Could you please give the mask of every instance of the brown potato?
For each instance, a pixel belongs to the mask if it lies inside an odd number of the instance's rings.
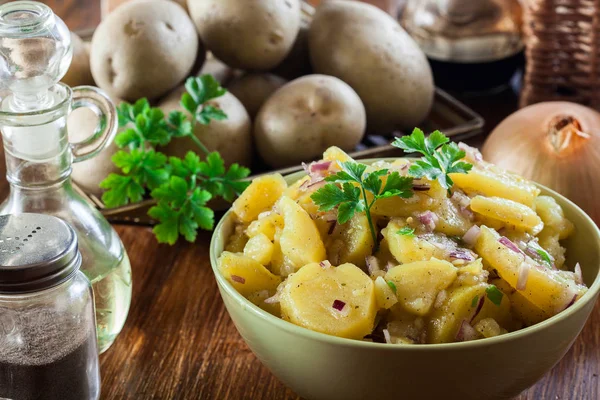
[[[71,32],[71,39],[73,50],[73,58],[70,66],[67,72],[61,81],[66,84],[72,87],[83,85],[95,85],[91,72],[90,65],[90,57],[89,48],[77,34]]]
[[[188,8],[191,16],[204,43],[217,57],[231,67],[249,70],[268,70],[276,66],[283,60],[290,50],[298,33],[300,22],[300,0],[255,0],[251,1],[233,0],[188,0]]]
[[[255,121],[254,132],[259,153],[266,163],[273,167],[281,167],[315,159],[330,146],[338,146],[345,150],[352,150],[360,141],[364,134],[366,122],[365,109],[359,97],[350,86],[335,77],[320,75],[310,75],[292,81],[273,94],[262,107]]]
[[[358,93],[364,104],[367,112],[369,132],[390,133],[396,129],[411,129],[421,123],[429,113],[434,99],[434,86],[431,69],[425,56],[413,39],[405,32],[395,19],[376,7],[365,3],[350,1],[330,0],[323,3],[316,11],[309,33],[309,43],[311,59],[315,72],[335,76],[347,83]]]
[[[199,44],[198,35],[191,20],[183,8],[175,2],[158,0],[140,0],[124,4],[108,15],[97,28],[92,39],[91,58],[92,75],[99,86],[112,95],[132,102],[143,97],[154,99],[163,95],[175,87],[189,74],[197,59],[197,53],[204,50]]]
[[[274,92],[287,83],[287,80],[275,75],[266,73],[249,73],[234,81],[228,86],[228,90],[239,99],[246,109],[251,119],[255,118],[258,112],[264,103]]]
[[[251,123],[247,112],[239,100],[229,92],[223,96],[212,100],[207,103],[223,110],[227,115],[227,119],[222,121],[212,121],[207,125],[195,124],[193,128],[195,134],[210,151],[218,151],[225,161],[226,165],[237,163],[246,166],[250,166],[252,159],[252,148]],[[163,150],[166,154],[173,156],[184,157],[187,152],[191,150],[203,155],[197,145],[190,138],[176,138]],[[181,86],[158,105],[167,114],[174,110],[184,111],[179,104],[182,94],[185,89]]]

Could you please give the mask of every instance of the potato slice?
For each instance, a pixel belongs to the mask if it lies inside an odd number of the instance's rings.
[[[396,295],[388,283],[380,275],[374,280],[375,286],[375,292],[377,304],[378,308],[388,309],[398,302],[397,296]]]
[[[439,205],[433,210],[438,217],[438,221],[436,222],[435,231],[443,233],[449,236],[463,236],[473,224],[461,214],[457,206],[450,199],[446,198],[439,202]]]
[[[533,183],[528,181],[523,178],[500,169],[490,164],[484,163],[479,163],[483,166],[476,166],[467,174],[455,173],[449,174],[457,187],[470,194],[481,194],[491,197],[499,197],[512,200],[523,204],[530,207],[533,206],[535,198],[539,195],[540,191]]]
[[[500,278],[492,280],[491,283],[498,287],[502,291],[504,292],[510,301],[511,305],[511,312],[514,317],[522,322],[527,326],[534,325],[547,319],[550,317],[542,310],[533,304],[522,295],[510,286],[507,282]]]
[[[323,161],[333,161],[336,168],[341,169],[339,162],[343,162],[354,161],[348,154],[338,147],[334,146],[331,146],[324,152],[323,157]]]
[[[376,305],[374,283],[362,270],[351,264],[344,264],[337,267],[321,267],[317,262],[305,266],[288,278],[281,289],[280,300],[282,318],[297,325],[319,332],[346,338],[361,339],[372,331],[377,310]]]
[[[231,252],[235,253],[242,252],[248,240],[248,236],[245,234],[245,230],[243,225],[237,225],[234,230],[234,233],[228,238],[227,243],[225,250]]]
[[[463,321],[471,322],[469,321],[474,314],[479,304],[478,299],[484,298],[486,289],[488,285],[484,283],[473,286],[459,287],[449,291],[447,299],[443,306],[434,310],[429,322],[428,333],[428,343],[449,343],[454,342],[458,331]]]
[[[310,263],[322,261],[326,259],[326,251],[318,229],[315,223],[306,211],[290,198],[284,196],[278,201],[277,206],[284,217],[284,227],[279,242],[284,257],[288,259],[295,271],[305,265]]]
[[[246,244],[243,252],[245,256],[253,259],[261,264],[265,266],[269,264],[271,260],[273,253],[274,249],[274,245],[271,241],[266,235],[261,233],[257,235],[250,238]]]
[[[415,192],[411,198],[390,197],[377,200],[374,204],[371,210],[372,214],[375,215],[391,217],[409,217],[415,213],[429,210],[433,208],[435,204],[435,200],[431,197],[420,192]]]
[[[390,251],[397,261],[404,264],[419,261],[429,261],[432,257],[439,258],[444,258],[445,254],[444,250],[437,247],[423,239],[413,236],[402,235],[397,232],[405,225],[393,220],[388,223],[387,227],[382,230],[382,234],[387,241]]]
[[[539,196],[535,201],[536,212],[544,223],[545,230],[550,230],[557,234],[560,240],[565,239],[574,231],[574,225],[569,220],[565,218],[564,213],[562,209],[555,199],[549,196]]]
[[[527,259],[522,253],[514,251],[500,242],[500,234],[482,225],[481,232],[475,245],[475,250],[492,268],[496,269],[501,278],[507,281],[516,290],[521,264],[525,262],[530,264],[526,288],[519,291],[522,295],[549,315],[553,315],[565,309],[584,288],[558,275],[556,270],[535,265],[532,261]]]
[[[373,250],[374,244],[366,215],[362,213],[357,213],[346,223],[341,225],[337,225],[331,237],[332,245],[328,247],[328,259],[336,264],[345,263],[351,263],[362,269],[366,268],[365,258],[371,254]]]
[[[234,202],[231,209],[241,221],[248,223],[256,219],[260,213],[270,210],[278,199],[282,196],[288,185],[280,174],[271,174],[255,178],[245,191]]]
[[[471,201],[470,206],[471,210],[480,215],[500,221],[507,224],[514,225],[516,228],[536,234],[540,232],[544,226],[542,221],[535,211],[524,205],[511,200],[498,197],[491,197],[475,196]]]
[[[429,261],[421,261],[400,265],[392,268],[385,274],[385,280],[393,282],[397,289],[397,294],[398,302],[408,311],[416,315],[423,316],[429,313],[432,308],[439,291],[445,289],[451,285],[456,278],[457,274],[457,268],[447,261],[433,259]]]
[[[284,221],[282,216],[276,212],[272,211],[267,215],[261,216],[256,220],[251,222],[246,231],[246,235],[251,238],[259,234],[263,234],[267,236],[270,240],[274,240],[275,234],[277,228],[282,229],[284,225]]]
[[[281,310],[279,302],[267,303],[264,301],[276,293],[273,291],[261,290],[263,291],[255,292],[247,296],[247,299],[260,308],[269,313],[281,319]]]
[[[227,251],[222,253],[218,261],[218,267],[221,273],[239,293],[246,297],[255,292],[265,290],[270,291],[274,291],[281,282],[281,278],[273,274],[262,265],[256,261],[246,256],[232,253]]]

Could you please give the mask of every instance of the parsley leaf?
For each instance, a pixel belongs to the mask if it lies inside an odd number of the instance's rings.
[[[187,92],[183,94],[181,101],[181,106],[194,116],[196,121],[203,125],[209,124],[211,120],[223,120],[228,117],[223,111],[213,105],[205,103],[213,99],[223,96],[227,91],[218,83],[213,76],[206,74],[199,77],[191,77],[186,80],[185,87]]]
[[[415,233],[414,235],[415,229],[408,227],[404,227],[397,231],[398,234],[410,237],[415,237]]]
[[[409,177],[402,177],[396,172],[390,173],[386,168],[366,173],[367,166],[353,161],[339,163],[342,170],[326,177],[325,181],[330,182],[312,194],[311,198],[321,211],[329,211],[337,207],[337,221],[342,224],[347,222],[358,212],[365,212],[373,240],[376,245],[374,251],[377,251],[377,233],[374,226],[370,210],[377,200],[388,197],[397,196],[408,198],[412,196],[412,185],[413,179]],[[388,176],[384,185],[382,178]]]
[[[486,293],[489,300],[497,306],[500,306],[503,296],[503,292],[499,290],[496,286],[492,284],[486,288]]]
[[[388,286],[391,288],[395,295],[396,293],[397,295],[397,288],[394,282],[390,281],[387,281]]]
[[[479,297],[477,294],[472,300],[471,304],[471,308],[472,308],[476,307],[479,301]]]
[[[419,160],[414,162],[409,169],[409,174],[416,178],[421,178],[426,177],[432,180],[438,180],[443,187],[448,190],[453,186],[453,182],[449,175],[453,173],[467,173],[471,170],[473,166],[467,162],[461,161],[466,155],[464,151],[460,149],[456,143],[450,143],[448,138],[439,131],[435,131],[426,138],[422,130],[415,128],[411,135],[398,138],[391,144],[401,149],[408,153],[420,153],[423,157]]]

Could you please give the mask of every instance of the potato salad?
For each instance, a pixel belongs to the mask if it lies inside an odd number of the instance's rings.
[[[463,144],[450,143],[442,133],[435,132],[428,137],[416,129],[414,133],[393,143],[408,153],[420,153],[421,158],[404,158],[361,164],[336,147],[328,148],[321,160],[304,166],[307,176],[290,185],[278,174],[257,177],[232,206],[235,226],[218,261],[219,270],[237,291],[261,309],[301,327],[339,337],[393,344],[419,344],[460,342],[501,335],[543,321],[572,305],[586,291],[579,264],[566,262],[561,240],[566,239],[575,229],[553,197],[539,195],[540,191],[533,183],[485,162],[478,151]]]

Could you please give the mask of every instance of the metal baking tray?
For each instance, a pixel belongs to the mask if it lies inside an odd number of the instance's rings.
[[[438,129],[455,141],[465,140],[481,133],[484,125],[484,119],[474,111],[441,89],[437,88],[431,113],[428,117],[419,127],[427,133]],[[110,222],[146,225],[152,225],[156,222],[147,215],[147,210],[156,203],[151,199],[117,208],[106,208],[99,198],[76,187],[77,191],[96,207]],[[349,154],[356,159],[401,156],[403,152],[389,144],[394,138],[410,132],[395,131],[390,136],[372,135],[366,135],[362,142]],[[264,165],[254,165],[253,170],[254,174],[247,179],[267,173],[277,172],[284,175],[300,170],[302,166],[296,166],[275,170],[269,169]],[[223,209],[227,206],[222,203],[215,203],[212,208]]]

